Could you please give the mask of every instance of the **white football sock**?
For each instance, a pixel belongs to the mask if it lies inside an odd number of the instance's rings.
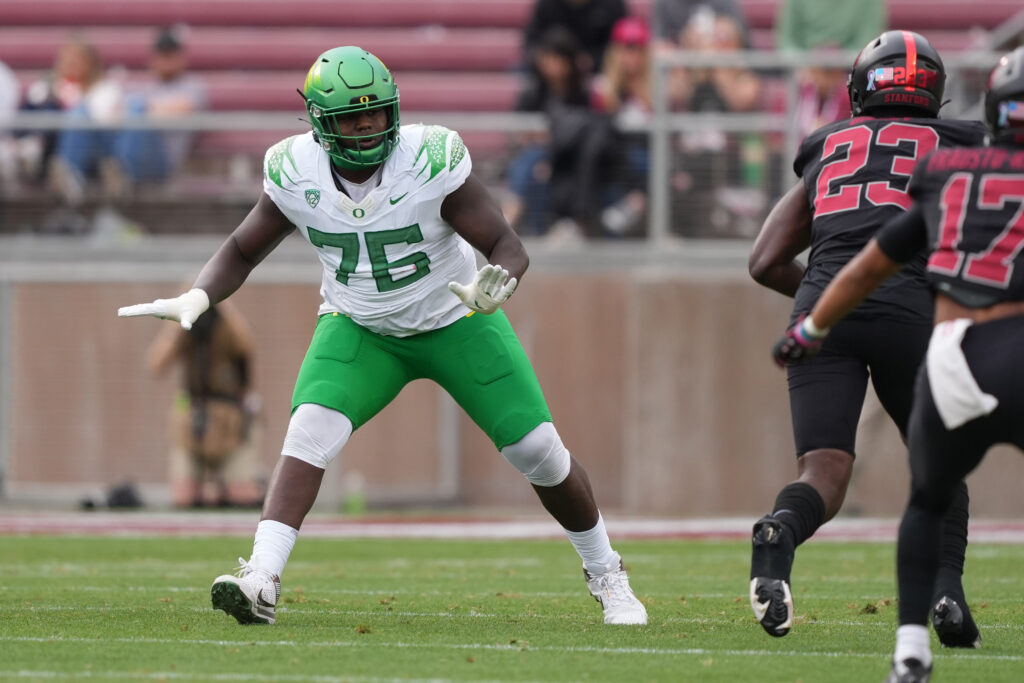
[[[292,550],[298,535],[298,530],[282,523],[272,520],[261,520],[258,525],[255,535],[253,552],[250,561],[254,569],[267,572],[275,576],[280,576]]]
[[[897,630],[897,641],[893,661],[900,662],[910,658],[916,659],[926,666],[931,664],[932,658],[929,639],[930,635],[927,627],[919,625],[900,625]]]
[[[600,574],[618,568],[620,561],[620,555],[612,549],[603,520],[599,512],[597,524],[591,530],[580,532],[574,532],[566,530],[566,534],[583,561],[584,568],[591,574]]]

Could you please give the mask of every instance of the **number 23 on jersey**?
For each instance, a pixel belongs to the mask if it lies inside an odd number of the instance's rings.
[[[903,183],[904,189],[895,188],[889,180],[877,180],[865,183],[850,181],[857,172],[866,167],[871,156],[878,155],[892,159],[889,171],[894,180],[911,176],[917,161],[939,146],[939,133],[931,127],[895,121],[880,128],[876,132],[864,125],[855,126],[831,133],[823,143],[822,160],[838,154],[837,158],[824,165],[817,179],[815,202],[815,215],[819,216],[860,209],[864,200],[874,206],[893,205],[907,210],[911,202]],[[901,147],[901,143],[909,143],[909,147]]]

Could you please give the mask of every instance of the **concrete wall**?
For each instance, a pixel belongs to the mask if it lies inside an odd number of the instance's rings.
[[[537,370],[564,442],[588,470],[602,508],[623,513],[671,515],[758,515],[769,508],[779,487],[793,478],[795,470],[784,374],[770,362],[769,349],[787,321],[790,302],[751,283],[742,270],[685,272],[660,268],[587,269],[566,273],[544,267],[532,269],[506,310]],[[145,352],[164,320],[116,318],[117,307],[173,294],[178,286],[167,282],[17,282],[3,284],[6,317],[0,315],[9,375],[0,379],[7,397],[0,452],[6,453],[4,492],[8,500],[67,499],[129,479],[159,498],[167,477],[166,411],[179,378],[153,378],[146,372]],[[529,486],[437,387],[422,381],[411,384],[388,409],[358,432],[328,474],[319,505],[330,510],[339,503],[343,473],[358,470],[365,477],[370,502],[434,502],[541,511]],[[248,282],[233,298],[254,328],[258,348],[254,376],[267,410],[263,459],[269,473],[286,427],[292,384],[313,327],[319,297],[315,284]],[[899,515],[906,498],[905,452],[896,432],[871,395],[862,420],[858,464],[846,511],[876,515]],[[1024,459],[1007,451],[992,455],[971,480],[976,515],[1009,516],[1024,514],[1024,502],[1016,491],[1024,470]]]

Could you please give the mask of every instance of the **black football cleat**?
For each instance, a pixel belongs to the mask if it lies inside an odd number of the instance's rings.
[[[909,658],[898,662],[893,661],[891,670],[888,676],[885,680],[885,683],[928,683],[931,675],[932,669],[931,665],[926,666],[916,659]]]
[[[750,589],[750,601],[755,616],[762,627],[768,634],[774,637],[782,637],[789,633],[794,613],[792,595],[788,584],[785,580],[757,577],[751,580]]]
[[[792,625],[794,613],[793,601],[788,579],[789,570],[793,559],[793,544],[783,526],[774,517],[764,517],[755,524],[753,530],[750,593],[750,603],[757,621],[768,634],[774,637],[783,637],[788,633]]]
[[[958,601],[949,595],[944,595],[936,603],[932,612],[932,623],[940,641],[944,647],[957,648],[981,648],[980,634],[977,626],[970,614],[969,609],[963,609]]]

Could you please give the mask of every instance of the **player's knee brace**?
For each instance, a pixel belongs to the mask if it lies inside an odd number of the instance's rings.
[[[291,416],[282,449],[282,454],[299,459],[321,469],[325,469],[349,439],[353,430],[352,424],[348,417],[338,411],[315,404],[301,404]]]
[[[545,487],[556,486],[567,478],[571,465],[570,454],[561,441],[556,429],[551,422],[543,422],[518,441],[501,449],[502,455],[534,485]]]

